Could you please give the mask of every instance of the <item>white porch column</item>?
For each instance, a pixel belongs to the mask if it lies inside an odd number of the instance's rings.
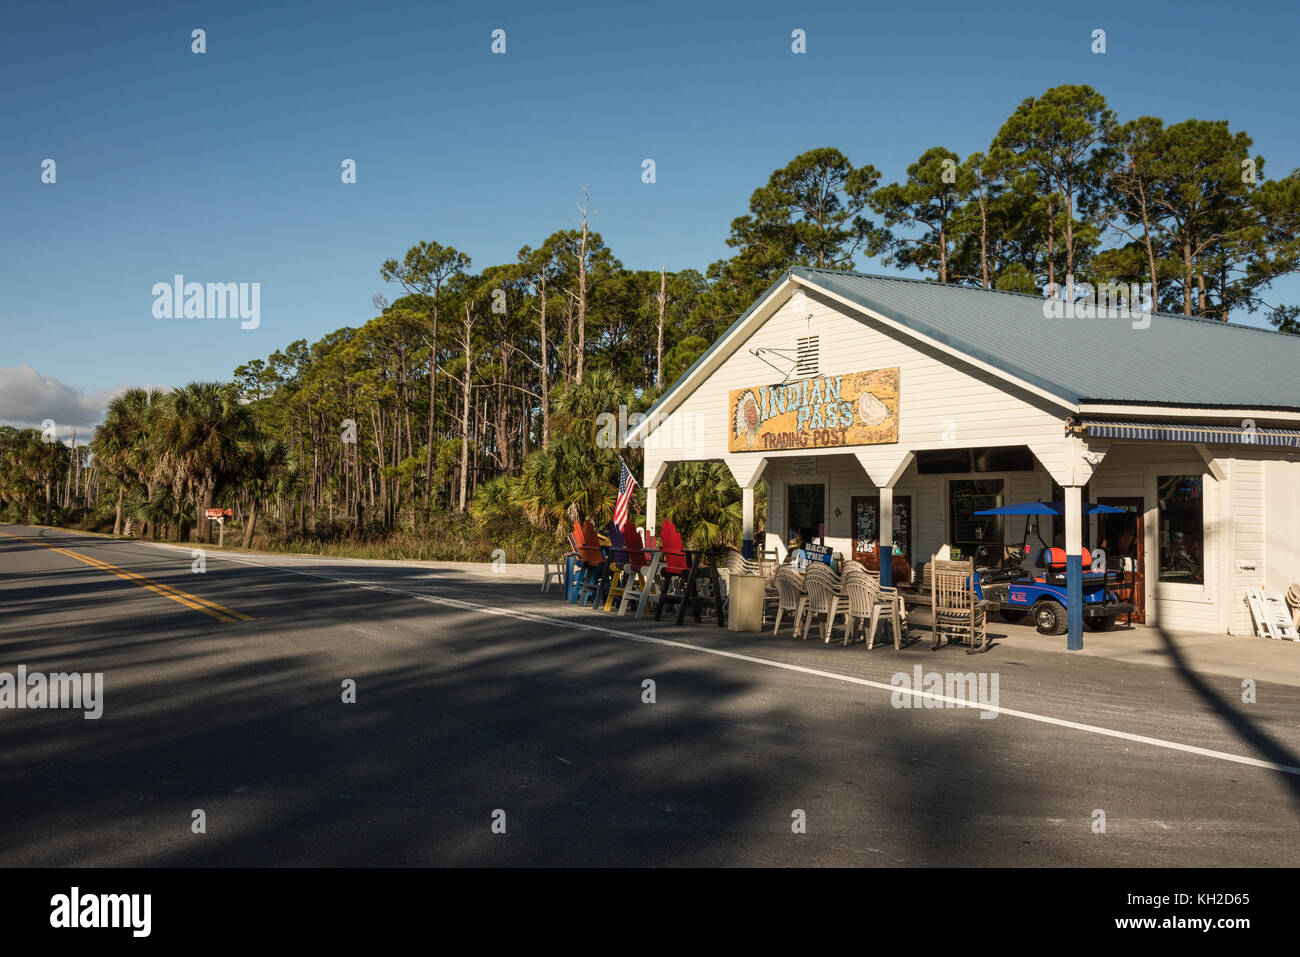
[[[1055,442],[1030,443],[1030,449],[1045,469],[1063,490],[1064,500],[1068,639],[1068,650],[1083,649],[1082,618],[1083,597],[1082,592],[1083,563],[1082,558],[1082,490],[1106,455],[1106,447],[1091,448],[1078,434],[1068,434],[1063,441]]]
[[[914,460],[914,452],[880,445],[854,453],[864,470],[878,490],[880,498],[879,546],[881,559],[880,568],[880,581],[882,586],[892,587],[893,504],[893,489]],[[886,546],[889,546],[890,555],[886,561]]]
[[[893,515],[893,487],[889,486],[879,487],[880,507],[881,513],[879,527],[880,546],[893,546],[893,531],[892,527]]]
[[[754,527],[755,501],[754,488],[746,485],[742,490],[742,512],[743,516],[742,533],[742,552],[746,558],[754,558]]]
[[[879,487],[880,510],[879,533],[879,554],[880,558],[879,573],[880,584],[884,587],[893,587],[892,573],[893,517],[893,484]]]
[[[755,501],[754,491],[766,467],[768,460],[760,457],[728,460],[726,464],[742,490],[742,554],[747,558],[755,557],[754,531]]]
[[[648,454],[644,472],[646,499],[646,524],[645,531],[653,534],[657,526],[657,488],[671,469],[673,462],[667,461],[651,462]]]

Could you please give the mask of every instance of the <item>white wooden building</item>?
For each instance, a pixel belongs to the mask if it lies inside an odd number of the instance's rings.
[[[668,391],[626,438],[644,447],[648,527],[654,528],[656,489],[677,461],[724,461],[744,491],[747,540],[753,536],[754,490],[766,488],[767,514],[756,545],[783,553],[791,541],[818,539],[848,557],[891,542],[915,567],[945,544],[982,560],[999,560],[1004,546],[1021,543],[1023,519],[975,517],[981,508],[1022,501],[1053,500],[1085,500],[1125,507],[1130,516],[1069,520],[1049,531],[1071,550],[1104,548],[1113,562],[1128,557],[1137,570],[1139,619],[1181,630],[1251,634],[1244,589],[1257,585],[1283,591],[1300,576],[1300,336],[1163,314],[1045,318],[1043,298],[913,280],[795,267],[775,283]]]

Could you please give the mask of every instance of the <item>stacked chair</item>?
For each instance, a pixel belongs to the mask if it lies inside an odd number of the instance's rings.
[[[778,635],[783,619],[787,613],[792,614],[792,634],[798,633],[808,598],[801,579],[789,566],[781,566],[773,575],[773,584],[777,593],[777,607],[773,635]]]
[[[898,606],[896,589],[881,586],[877,577],[857,562],[846,562],[842,578],[842,589],[847,598],[847,606],[843,612],[845,619],[845,645],[855,640],[857,631],[865,626],[867,631],[868,650],[874,649],[876,632],[882,613],[891,616]],[[896,649],[901,647],[901,623],[894,636]]]
[[[862,630],[869,649],[874,648],[876,633],[883,616],[893,625],[895,647],[900,649],[905,631],[905,617],[897,617],[898,601],[896,589],[882,587],[875,575],[857,562],[846,561],[841,576],[821,562],[811,563],[802,577],[790,566],[783,566],[776,571],[773,580],[776,592],[777,609],[773,635],[778,634],[787,614],[791,615],[793,632],[806,640],[815,620],[825,643],[831,641],[837,621],[843,619],[843,641],[846,646],[856,640]]]
[[[805,611],[802,637],[806,641],[811,624],[816,616],[822,616],[822,631],[825,643],[829,643],[834,618],[847,611],[847,598],[839,592],[839,578],[830,567],[821,562],[814,562],[809,564],[805,574],[804,586],[808,599]]]

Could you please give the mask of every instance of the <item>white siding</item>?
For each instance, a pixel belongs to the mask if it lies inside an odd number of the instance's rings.
[[[1144,500],[1144,520],[1147,624],[1163,624],[1170,629],[1214,633],[1225,630],[1220,615],[1220,585],[1224,578],[1224,550],[1230,547],[1231,532],[1223,527],[1220,514],[1221,488],[1194,447],[1188,444],[1115,441],[1110,444],[1105,458],[1094,473],[1089,485],[1089,493],[1094,499],[1109,496],[1141,496]],[[1156,545],[1159,536],[1156,488],[1157,476],[1173,474],[1200,474],[1203,480],[1203,529],[1204,581],[1200,587],[1160,585]],[[1226,474],[1229,470],[1226,462],[1217,462]]]
[[[1245,588],[1263,585],[1266,565],[1264,542],[1265,479],[1263,462],[1257,459],[1233,458],[1218,461],[1227,469],[1229,481],[1230,508],[1222,509],[1226,546],[1223,563],[1223,586],[1220,591],[1220,629],[1236,635],[1251,635],[1253,631],[1249,609],[1245,602]]]
[[[1300,460],[1275,460],[1263,462],[1265,481],[1264,510],[1261,528],[1264,544],[1265,584],[1269,589],[1284,592],[1293,583],[1300,583]]]
[[[652,477],[661,461],[716,459],[731,462],[766,455],[770,464],[784,457],[808,456],[817,450],[799,450],[728,453],[729,393],[732,389],[778,382],[781,374],[749,351],[758,348],[786,350],[793,358],[796,340],[812,332],[820,337],[821,375],[832,375],[898,366],[900,370],[899,444],[855,447],[878,476],[888,477],[904,449],[1024,444],[1060,445],[1064,413],[1035,396],[947,354],[937,353],[902,342],[876,322],[848,315],[836,305],[816,295],[807,295],[798,302],[786,301],[660,424],[646,446],[646,475]]]
[[[1065,409],[953,355],[912,341],[894,330],[810,291],[806,296],[763,307],[748,338],[709,358],[706,367],[713,369],[651,433],[645,449],[645,479],[653,480],[664,463],[687,460],[721,460],[744,482],[764,456],[768,463],[761,478],[768,488],[766,546],[784,549],[785,487],[789,482],[822,481],[826,484],[827,544],[846,554],[851,552],[851,497],[877,494],[876,482],[888,481],[908,450],[1008,445],[1030,445],[1038,459],[1034,472],[978,475],[1003,478],[1006,502],[1048,498],[1052,477],[1066,485],[1077,460],[1064,434]],[[1250,634],[1249,614],[1242,598],[1245,587],[1259,583],[1281,591],[1300,578],[1300,463],[1295,452],[1273,449],[1216,448],[1214,463],[1220,482],[1193,445],[1093,440],[1091,448],[1108,452],[1090,481],[1089,496],[1139,496],[1144,499],[1148,621],[1181,630]],[[728,453],[730,389],[776,383],[782,374],[751,352],[756,349],[782,350],[792,365],[798,338],[820,336],[819,375],[834,375],[897,366],[900,370],[899,443],[844,449]],[[1202,586],[1158,585],[1156,476],[1170,474],[1203,475],[1205,580]],[[913,498],[913,556],[923,561],[947,540],[948,476],[918,475],[914,462],[896,482],[895,495]],[[814,475],[791,476],[789,459],[815,457]],[[1013,518],[1004,523],[1006,541],[1018,542],[1024,525]]]

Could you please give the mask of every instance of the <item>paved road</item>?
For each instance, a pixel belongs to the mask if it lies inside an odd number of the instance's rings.
[[[918,643],[899,652],[615,619],[538,595],[533,585],[422,567],[321,559],[207,555],[205,574],[194,574],[188,550],[9,525],[0,527],[0,670],[104,672],[104,714],[96,721],[69,710],[0,710],[0,865],[1195,865],[1293,865],[1300,861],[1300,777],[1271,767],[1300,765],[1300,690],[1260,683],[1257,704],[1241,703],[1240,679],[1001,646],[980,657]],[[997,673],[1001,713],[989,720],[970,708],[894,708],[888,683],[917,665],[926,671]],[[193,810],[206,814],[206,834],[192,833]],[[347,679],[357,682],[356,703],[340,700]],[[642,702],[645,679],[655,681],[655,704]],[[804,812],[807,833],[792,832],[795,810]],[[492,833],[496,810],[505,811],[505,834]],[[1105,833],[1093,832],[1098,810],[1105,812]]]

